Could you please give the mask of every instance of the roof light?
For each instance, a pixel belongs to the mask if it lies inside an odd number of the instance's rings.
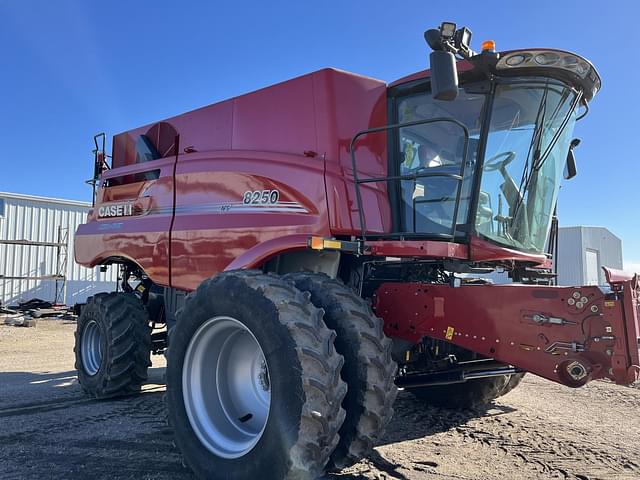
[[[486,40],[482,42],[482,51],[484,52],[486,51],[495,52],[496,48],[496,46],[495,41],[491,40]]]
[[[560,69],[566,72],[575,74],[581,81],[586,90],[587,99],[591,99],[600,88],[600,79],[598,74],[588,61],[572,53],[554,50],[545,50],[538,49],[534,50],[525,50],[505,53],[498,61],[496,65],[496,71],[503,71],[512,69],[541,68],[555,68]],[[486,41],[482,46],[484,51]]]
[[[525,54],[516,54],[509,57],[508,57],[505,63],[509,66],[514,67],[519,65],[523,63],[529,59],[531,55]]]
[[[456,31],[456,24],[451,22],[443,22],[441,25],[440,30],[442,37],[446,39],[453,38],[454,35]]]
[[[498,62],[496,66],[497,70],[513,67],[537,67],[541,66],[563,68],[561,69],[572,71],[577,74],[582,78],[585,78],[591,67],[587,61],[571,53],[540,50],[532,50],[530,51],[519,51],[504,55]]]
[[[534,58],[535,62],[543,66],[550,65],[558,63],[560,56],[553,52],[545,52],[537,54]]]

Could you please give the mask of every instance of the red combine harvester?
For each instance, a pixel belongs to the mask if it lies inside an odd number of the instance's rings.
[[[471,31],[446,23],[424,35],[432,51],[430,68],[390,84],[330,68],[114,136],[111,162],[96,137],[95,207],[76,234],[75,259],[85,266],[120,265],[120,291],[92,296],[79,317],[75,351],[81,386],[97,398],[137,392],[146,378],[151,354],[166,352],[169,419],[186,463],[202,478],[308,479],[354,463],[369,454],[390,418],[397,385],[432,404],[463,408],[488,402],[516,387],[525,371],[574,388],[603,377],[627,385],[639,378],[639,277],[607,270],[608,289],[597,286],[554,287],[553,256],[557,230],[555,210],[561,177],[575,176],[573,127],[599,89],[601,80],[593,66],[580,56],[559,50],[531,49],[497,53],[492,42],[484,42],[481,54],[469,49]],[[506,271],[513,283],[498,285],[485,278],[494,271]]]

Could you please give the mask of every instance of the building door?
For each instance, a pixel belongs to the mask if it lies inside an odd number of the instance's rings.
[[[585,256],[586,271],[585,284],[588,285],[599,285],[599,268],[598,251],[590,249],[586,249]]]

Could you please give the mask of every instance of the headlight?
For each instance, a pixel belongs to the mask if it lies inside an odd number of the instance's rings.
[[[534,58],[535,62],[541,65],[545,66],[552,65],[558,63],[560,57],[556,53],[550,52],[538,53]]]
[[[530,54],[515,54],[510,56],[505,60],[506,65],[513,67],[520,65],[529,60],[531,56]]]

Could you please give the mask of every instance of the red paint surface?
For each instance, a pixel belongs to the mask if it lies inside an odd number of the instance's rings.
[[[602,267],[605,273],[606,281],[614,286],[621,284],[626,281],[630,281],[636,279],[638,282],[638,278],[637,274],[623,271],[606,267]]]
[[[529,262],[535,265],[548,265],[547,256],[543,255],[534,254],[523,252],[494,244],[473,235],[470,239],[470,251],[471,259],[478,262],[506,260],[513,260]]]
[[[328,236],[353,233],[358,222],[348,146],[357,131],[386,124],[386,86],[383,82],[336,70],[326,69],[242,96],[114,136],[113,169],[103,174],[102,179],[117,177],[126,184],[100,188],[94,212],[78,230],[76,240],[76,261],[87,266],[93,266],[115,257],[130,259],[140,265],[156,283],[191,290],[206,278],[225,269],[257,266],[274,254],[305,247],[309,235]],[[298,205],[304,211],[254,211],[226,209],[228,205],[237,204],[248,190],[279,190],[279,202]],[[386,136],[378,135],[363,140],[359,147],[359,170],[362,175],[386,175]],[[363,195],[371,208],[369,215],[371,231],[390,231],[390,213],[384,184],[367,188]],[[148,135],[157,150],[173,154],[162,160],[136,164],[135,148],[139,135]],[[133,217],[97,218],[96,213],[101,206],[115,202],[135,202]],[[134,174],[155,169],[161,169],[160,179],[135,182]]]
[[[176,173],[176,215],[172,232],[172,283],[174,287],[192,290],[204,279],[235,264],[241,269],[256,266],[256,259],[266,260],[260,246],[277,242],[281,252],[271,249],[270,253],[275,254],[300,247],[300,239],[305,238],[301,245],[305,247],[309,235],[329,236],[329,230],[323,178],[324,164],[321,159],[295,155],[247,151],[196,153],[179,157]],[[308,213],[251,213],[230,211],[226,214],[215,208],[205,212],[194,207],[217,203],[241,202],[245,191],[252,190],[268,190],[279,189],[281,202],[298,202]],[[238,264],[237,258],[245,259],[243,264]]]
[[[367,241],[365,253],[370,255],[379,256],[404,257],[425,257],[437,259],[451,258],[460,259],[468,259],[468,249],[467,245],[457,243],[442,241],[424,241]]]
[[[78,263],[88,266],[95,266],[112,257],[126,258],[139,264],[156,283],[167,286],[170,282],[169,267],[169,235],[172,218],[173,200],[173,171],[176,157],[172,157],[110,170],[102,175],[103,180],[152,170],[160,169],[160,177],[156,179],[99,189],[94,209],[89,214],[87,223],[78,227],[75,240],[75,258]],[[97,211],[101,206],[132,201],[136,215],[128,217],[117,217],[97,219]],[[152,209],[163,213],[151,214]]]

